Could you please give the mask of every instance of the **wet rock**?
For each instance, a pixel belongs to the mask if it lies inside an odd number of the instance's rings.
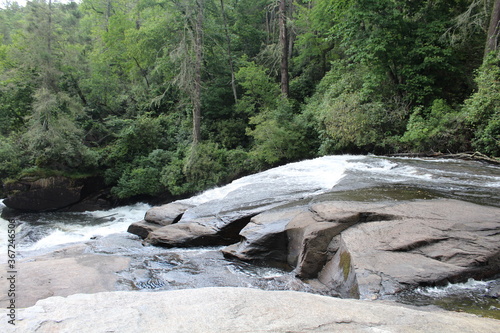
[[[214,229],[209,223],[204,224],[198,223],[179,223],[176,224],[165,226],[155,230],[149,234],[145,240],[145,242],[149,244],[170,247],[180,247],[203,246],[216,244],[218,239],[218,230]]]
[[[141,221],[133,223],[128,227],[127,232],[134,234],[144,239],[147,238],[150,233],[162,227],[161,226],[161,225],[154,223],[148,222],[144,220]]]
[[[143,332],[219,332],[339,332],[412,332],[433,333],[450,332],[471,333],[476,332],[491,333],[500,331],[500,321],[467,314],[441,311],[429,311],[405,307],[392,303],[387,303],[341,299],[291,291],[267,291],[245,288],[229,288],[208,288],[155,292],[108,292],[93,294],[80,294],[67,297],[54,297],[40,301],[35,306],[24,309],[18,309],[16,326],[9,325],[6,320],[0,321],[0,329],[4,332]]]
[[[12,183],[4,184],[4,190],[7,195],[3,202],[7,207],[23,211],[39,212],[44,211],[53,211],[57,210],[78,211],[109,208],[111,205],[103,190],[105,186],[103,180],[98,177],[92,177],[76,179],[60,176],[53,177],[30,179],[26,178]]]
[[[145,217],[145,221],[157,224],[164,226],[176,223],[180,220],[185,211],[194,206],[178,201],[159,206],[157,207],[153,207],[147,211]]]
[[[479,278],[491,277],[500,272],[499,246],[500,238],[500,209],[454,200],[430,200],[376,203],[354,202],[325,202],[312,204],[308,210],[294,208],[261,214],[253,218],[251,223],[241,231],[242,241],[223,250],[224,254],[248,260],[269,258],[273,260],[280,259],[296,267],[295,272],[300,278],[317,279],[335,293],[350,297],[375,298],[384,295],[396,293],[410,286],[437,284],[465,280],[470,277]],[[277,234],[288,242],[282,243],[276,241]]]
[[[493,285],[487,292],[487,296],[493,298],[500,298],[500,285]]]
[[[162,210],[156,210],[153,208],[146,213],[146,219],[153,222],[166,225],[150,232],[143,242],[149,244],[170,247],[206,246],[219,245],[227,245],[233,243],[239,239],[239,233],[243,227],[247,225],[251,218],[258,213],[275,206],[275,204],[265,204],[254,206],[237,207],[225,206],[224,211],[218,210],[218,207],[209,203],[198,206],[194,206],[184,201],[178,201],[166,205]],[[176,213],[180,214],[173,219]]]
[[[311,223],[316,223],[310,217],[304,207],[298,208],[271,211],[260,214],[252,218],[247,226],[242,231],[239,235],[243,238],[239,243],[229,246],[223,249],[223,253],[227,256],[232,256],[237,257],[243,260],[278,260],[284,262],[296,262],[297,254],[300,248],[300,244],[293,241],[301,235],[287,239],[287,234],[293,235],[293,229],[298,230]],[[287,228],[289,224],[291,228]],[[287,248],[290,244],[290,249]]]

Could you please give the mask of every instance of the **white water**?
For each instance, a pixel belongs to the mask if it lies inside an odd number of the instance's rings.
[[[278,202],[287,199],[298,199],[330,191],[347,175],[353,177],[354,181],[377,185],[402,184],[413,186],[436,187],[440,190],[462,192],[472,188],[476,191],[487,189],[494,191],[500,187],[500,169],[463,161],[447,160],[431,160],[396,158],[383,158],[372,156],[341,155],[324,157],[292,163],[238,179],[225,186],[212,189],[184,201],[194,205],[203,205],[208,210],[213,209],[221,212],[229,205],[241,202],[260,202],[267,200]],[[119,233],[125,233],[131,223],[142,220],[150,206],[146,204],[137,204],[104,211],[80,213],[57,213],[35,214],[26,214],[26,218],[22,215],[15,219],[22,225],[18,237],[18,246],[21,252],[37,251],[73,243],[89,241],[91,239]],[[8,222],[0,218],[0,247],[6,249],[6,233]],[[491,198],[491,192],[479,195]],[[4,208],[0,200],[0,211]]]
[[[422,287],[416,288],[414,292],[421,295],[435,298],[442,297],[454,293],[459,293],[469,291],[486,290],[489,284],[488,282],[484,281],[480,281],[470,278],[467,282],[461,283],[450,283],[443,287]]]
[[[92,239],[119,233],[126,233],[128,226],[132,223],[143,219],[145,212],[152,206],[142,203],[115,208],[110,210],[79,213],[49,213],[41,218],[35,226],[28,222],[23,221],[22,218],[15,220],[19,225],[16,229],[16,236],[17,250],[24,255],[45,250],[50,250],[60,246],[88,241]],[[8,221],[0,218],[0,248],[7,248],[7,229]],[[38,233],[35,237],[35,241],[31,243],[30,238],[32,233]],[[5,206],[0,202],[0,212]],[[71,217],[77,219],[68,221]]]
[[[331,189],[344,177],[349,162],[365,158],[361,156],[344,155],[340,156],[328,156],[289,164],[271,169],[255,174],[240,178],[225,186],[212,189],[190,198],[183,201],[193,205],[198,205],[217,200],[222,200],[238,192],[244,191],[250,192],[256,189],[262,191],[262,195],[268,195],[269,192],[284,194],[308,191],[310,195],[318,194]]]

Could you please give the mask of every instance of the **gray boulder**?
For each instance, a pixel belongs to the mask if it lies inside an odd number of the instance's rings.
[[[151,223],[155,223],[164,226],[169,225],[175,223],[180,220],[185,211],[194,206],[178,201],[155,207],[153,207],[146,212],[144,220]]]
[[[147,211],[143,221],[132,223],[129,227],[127,231],[140,237],[146,239],[149,235],[162,227],[177,223],[182,217],[186,210],[193,206],[180,201],[176,201],[161,206],[153,207]]]
[[[330,293],[348,297],[376,298],[382,295],[393,294],[412,286],[461,281],[471,277],[478,278],[491,277],[500,272],[500,209],[455,200],[439,199],[414,201],[375,203],[340,201],[314,203],[310,205],[267,212],[256,216],[241,232],[242,241],[223,249],[225,255],[247,260],[263,259],[280,260],[294,267],[298,277],[305,279],[317,279]]]

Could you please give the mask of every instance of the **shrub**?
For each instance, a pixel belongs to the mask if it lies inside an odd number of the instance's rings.
[[[407,146],[410,150],[423,151],[452,151],[454,152],[467,150],[468,138],[462,115],[453,109],[443,99],[438,99],[434,101],[430,110],[426,113],[423,108],[417,107],[412,114],[407,125],[407,130],[400,141]]]

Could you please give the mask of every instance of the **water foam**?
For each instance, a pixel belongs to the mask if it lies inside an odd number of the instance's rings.
[[[125,233],[130,224],[143,219],[146,212],[152,206],[142,203],[137,204],[119,207],[113,209],[102,211],[85,212],[83,215],[89,217],[82,223],[69,223],[65,221],[52,222],[48,227],[49,229],[45,236],[31,244],[24,244],[19,247],[24,251],[34,251],[47,249],[63,245],[88,241],[92,239],[119,233]]]
[[[289,192],[300,191],[306,189],[315,189],[311,194],[317,194],[329,190],[334,186],[345,176],[345,172],[350,161],[365,158],[363,157],[348,155],[341,155],[337,156],[328,156],[292,163],[274,168],[255,174],[240,178],[225,186],[212,189],[190,198],[183,201],[193,205],[199,205],[216,200],[221,200],[238,191],[249,186],[258,187],[260,186],[264,192],[268,189],[272,189],[276,191]]]

